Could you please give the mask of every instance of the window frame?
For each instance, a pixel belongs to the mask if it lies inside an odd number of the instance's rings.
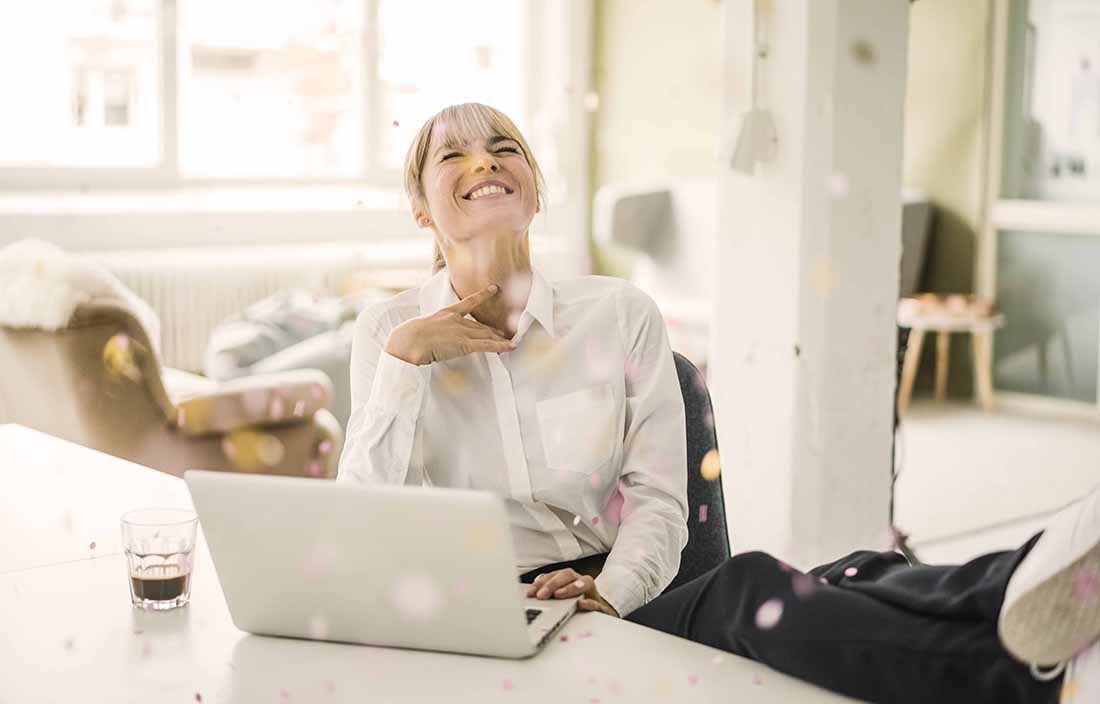
[[[380,81],[377,58],[379,49],[378,20],[379,0],[359,0],[364,14],[364,31],[361,61],[362,69],[363,151],[359,175],[344,177],[298,178],[262,177],[187,177],[180,172],[179,59],[179,0],[159,0],[157,24],[158,84],[161,119],[158,162],[155,166],[135,167],[0,166],[0,191],[32,191],[71,190],[105,192],[127,190],[171,190],[193,188],[317,187],[321,186],[362,187],[376,189],[399,189],[403,186],[400,170],[383,168],[376,146],[380,141]],[[524,59],[529,88],[523,98],[530,116],[545,102],[537,89],[543,78],[542,62],[533,59],[543,48],[537,28],[546,12],[536,0],[516,0],[524,5],[522,13],[527,42]],[[590,6],[591,0],[574,1],[575,5]]]

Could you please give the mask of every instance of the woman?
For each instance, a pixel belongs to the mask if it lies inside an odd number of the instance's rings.
[[[987,555],[960,567],[909,567],[900,554],[861,552],[803,574],[762,553],[742,554],[666,595],[661,593],[675,576],[687,537],[684,410],[668,338],[659,311],[649,298],[625,281],[593,275],[550,284],[530,265],[528,230],[544,191],[541,173],[526,141],[507,117],[486,105],[464,104],[445,109],[425,123],[408,151],[404,181],[416,222],[435,236],[435,273],[427,283],[365,310],[357,321],[352,360],[352,413],[339,469],[339,480],[386,483],[433,484],[493,491],[505,498],[522,579],[538,599],[580,597],[579,609],[603,612],[743,655],[838,692],[877,702],[1052,702],[1100,687],[1100,647],[1084,648],[1100,634],[1100,603],[1078,603],[1061,593],[1071,573],[1100,560],[1100,492],[1062,513],[1047,531],[1016,551]],[[1060,665],[1044,671],[1018,661],[1052,665],[1084,649],[1066,677]]]

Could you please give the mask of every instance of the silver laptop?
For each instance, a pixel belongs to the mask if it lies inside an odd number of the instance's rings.
[[[512,542],[502,499],[487,492],[399,486],[369,486],[311,479],[189,470],[184,473],[235,626],[259,634],[518,658],[534,655],[575,611],[577,600],[538,600],[524,597],[526,586],[518,581]]]

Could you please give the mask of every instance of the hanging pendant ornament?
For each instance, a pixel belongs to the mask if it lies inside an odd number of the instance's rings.
[[[756,163],[766,163],[775,158],[778,142],[774,121],[769,110],[763,107],[763,67],[769,51],[763,15],[769,12],[769,0],[754,0],[753,9],[753,37],[754,47],[752,69],[752,100],[750,109],[742,115],[739,129],[730,164],[734,170],[750,175],[754,175]]]

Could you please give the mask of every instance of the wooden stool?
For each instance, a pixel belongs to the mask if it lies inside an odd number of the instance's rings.
[[[898,413],[903,415],[907,411],[920,359],[925,333],[931,331],[937,332],[934,396],[937,401],[945,400],[949,364],[950,336],[951,332],[967,332],[971,334],[973,356],[979,400],[984,410],[989,411],[993,406],[991,355],[992,332],[1004,324],[1004,316],[995,312],[991,302],[966,295],[949,295],[923,294],[917,297],[900,299],[898,306],[898,325],[911,329],[903,364],[898,399]]]

